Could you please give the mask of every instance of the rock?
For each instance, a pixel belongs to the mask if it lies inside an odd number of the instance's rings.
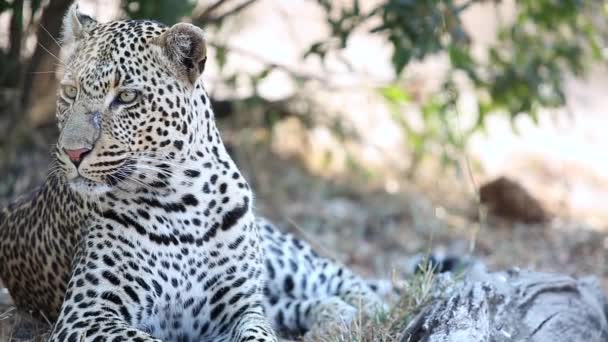
[[[463,282],[454,282],[449,275],[439,275],[438,279],[435,299],[421,310],[408,326],[403,339],[404,342],[459,342],[463,341],[490,342],[524,341],[529,342],[565,342],[569,341],[602,342],[608,341],[607,302],[601,291],[599,281],[592,277],[577,279],[564,275],[527,271],[512,270],[504,272],[491,273],[481,270],[477,270],[468,275]]]
[[[505,177],[501,177],[481,186],[479,190],[481,203],[485,205],[488,209],[490,214],[512,221],[520,221],[526,223],[541,223],[547,221],[549,216],[543,208],[539,201],[532,196],[524,187],[515,181]]]

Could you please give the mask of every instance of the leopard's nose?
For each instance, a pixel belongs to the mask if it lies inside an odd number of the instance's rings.
[[[68,156],[71,162],[77,167],[78,167],[84,157],[91,152],[91,149],[87,148],[81,148],[77,149],[73,149],[73,150],[68,149],[64,149],[65,152]]]

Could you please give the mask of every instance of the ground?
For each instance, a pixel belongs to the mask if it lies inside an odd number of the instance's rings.
[[[388,193],[378,180],[360,175],[343,175],[339,177],[322,177],[308,170],[299,159],[277,156],[271,149],[271,144],[263,139],[254,144],[247,143],[250,136],[247,128],[235,129],[222,128],[223,134],[238,164],[247,176],[256,192],[256,206],[259,213],[267,216],[288,230],[312,243],[321,253],[338,259],[367,276],[404,279],[412,255],[434,251],[465,255],[471,252],[493,269],[501,269],[514,266],[579,275],[595,274],[603,281],[604,289],[608,291],[607,234],[565,218],[557,212],[548,223],[531,225],[506,221],[491,217],[484,218],[481,223],[476,218],[481,209],[476,203],[474,193],[460,183],[469,181],[465,177],[447,176],[420,177],[415,181],[403,179],[397,193]],[[1,147],[4,154],[0,158],[0,205],[4,205],[38,184],[44,179],[49,162],[48,151],[56,136],[54,127],[47,127],[14,145]],[[411,296],[406,296],[392,315],[379,321],[356,327],[350,333],[366,337],[365,341],[390,341],[410,315],[411,311],[424,296],[424,279],[410,279],[411,284],[418,282],[417,292]],[[0,292],[0,341],[21,338],[28,340],[34,335],[38,336],[48,325],[42,324],[39,331],[24,315],[16,315],[5,292]],[[335,337],[336,342],[353,340],[353,335]],[[373,338],[369,333],[373,325],[377,330]],[[435,182],[428,179],[442,179]]]

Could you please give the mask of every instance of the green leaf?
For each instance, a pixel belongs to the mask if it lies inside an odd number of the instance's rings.
[[[312,55],[316,55],[320,57],[322,59],[324,59],[326,52],[325,45],[327,44],[324,42],[316,42],[311,45],[304,53],[302,58],[306,58]]]
[[[411,58],[411,54],[410,51],[403,49],[395,48],[395,52],[393,54],[392,59],[392,63],[395,71],[397,75],[401,74],[406,65],[408,64]]]
[[[216,59],[219,69],[222,70],[226,64],[227,60],[227,54],[228,52],[226,46],[221,45],[217,45],[215,50],[216,54]]]
[[[448,49],[449,56],[453,67],[459,69],[468,70],[475,66],[475,62],[469,53],[460,47],[455,45],[456,44],[451,44]]]
[[[404,104],[410,102],[411,98],[407,91],[403,88],[396,85],[391,85],[386,87],[380,88],[380,92],[383,97],[388,101],[395,104]]]

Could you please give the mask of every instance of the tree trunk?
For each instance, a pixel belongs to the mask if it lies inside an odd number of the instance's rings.
[[[608,325],[606,313],[607,303],[597,279],[591,277],[578,279],[563,275],[537,272],[512,270],[507,272],[489,273],[482,271],[467,277],[463,282],[450,284],[437,290],[438,297],[423,309],[410,323],[403,338],[403,342],[453,342],[468,341],[491,342],[524,341],[531,342],[568,342],[572,341],[601,342],[608,341]]]
[[[32,56],[24,77],[23,88],[22,103],[27,113],[26,117],[31,125],[36,126],[52,123],[54,120],[54,109],[57,81],[55,72],[60,61],[56,58],[60,55],[59,37],[62,25],[62,18],[73,1],[71,0],[51,0],[49,4],[44,8],[42,13],[36,34],[36,38],[38,44]]]

